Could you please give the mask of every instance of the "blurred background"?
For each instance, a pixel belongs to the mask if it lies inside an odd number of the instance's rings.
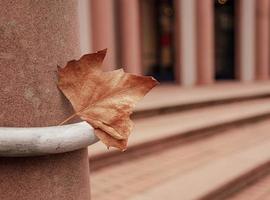
[[[177,199],[270,199],[270,131],[270,81],[269,44],[270,0],[81,0],[79,8],[80,12],[80,36],[82,53],[88,53],[107,48],[108,52],[104,65],[104,70],[112,70],[122,67],[128,72],[153,76],[162,83],[149,94],[139,103],[132,117],[135,123],[134,130],[130,138],[128,151],[122,153],[112,149],[108,150],[100,143],[89,147],[92,199],[130,199],[134,200]]]

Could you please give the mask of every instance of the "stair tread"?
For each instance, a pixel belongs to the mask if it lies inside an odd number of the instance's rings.
[[[94,171],[91,175],[92,185],[92,192],[93,198],[101,199],[129,199],[133,200],[168,199],[198,199],[218,189],[243,175],[248,173],[255,168],[270,161],[270,153],[269,149],[270,143],[270,120],[266,120],[255,123],[251,125],[247,125],[224,131],[207,138],[175,146],[174,148],[166,149],[155,154],[138,156],[137,159],[111,166],[98,171]]]
[[[249,83],[229,82],[224,82],[206,86],[200,87],[201,86],[191,87],[180,87],[176,85],[161,85],[153,89],[136,107],[135,112],[157,109],[182,105],[195,104],[199,104],[205,102],[221,101],[228,99],[234,99],[248,97],[252,97],[266,94],[270,94],[270,81],[266,81],[264,82]]]
[[[157,116],[152,117],[144,119],[139,119],[135,120],[135,125],[134,130],[130,137],[129,142],[129,147],[156,140],[161,140],[165,138],[188,133],[188,132],[193,131],[199,130],[210,127],[217,126],[215,125],[230,123],[239,120],[245,119],[256,116],[259,116],[270,113],[270,99],[260,99],[246,102],[241,102],[232,104],[208,107],[194,110],[177,113],[168,114]],[[103,144],[100,142],[89,147],[89,155],[92,157],[101,155],[108,152],[117,151],[113,149],[107,150]]]
[[[262,178],[255,183],[236,194],[231,197],[227,198],[227,200],[265,200],[270,199],[270,192],[269,188],[270,182],[270,174],[268,174],[268,175]]]

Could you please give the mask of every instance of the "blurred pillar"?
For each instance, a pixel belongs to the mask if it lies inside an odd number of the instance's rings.
[[[120,39],[121,47],[121,64],[127,71],[132,73],[141,74],[142,70],[142,58],[141,51],[140,24],[140,20],[139,1],[137,0],[119,0],[119,11],[120,31],[120,35],[121,41]]]
[[[209,84],[214,82],[214,1],[212,0],[198,0],[196,1],[197,23],[197,74],[198,84]]]
[[[91,21],[91,17],[90,12],[91,14],[91,8],[90,1],[88,0],[81,0],[77,3],[79,3],[79,25],[80,41],[81,53],[82,55],[85,54],[92,52],[92,36]]]
[[[176,51],[175,56],[176,62],[176,66],[175,70],[177,82],[182,85],[187,86],[194,85],[196,82],[196,63],[197,65],[196,58],[196,17],[195,6],[196,0],[174,0],[175,16],[175,35],[176,45],[175,47]]]
[[[91,12],[92,34],[92,39],[93,51],[96,51],[101,50],[107,48],[107,54],[103,64],[104,68],[104,69],[109,70],[114,69],[117,65],[117,52],[115,40],[116,39],[115,28],[115,9],[114,7],[115,1],[111,0],[91,0]]]
[[[259,80],[267,80],[269,77],[269,0],[256,0],[256,78]]]
[[[237,33],[236,34],[236,62],[237,69],[236,73],[238,78],[242,81],[250,81],[254,80],[255,74],[255,6],[256,0],[238,0],[236,10],[237,8],[236,15],[237,13],[236,29]]]

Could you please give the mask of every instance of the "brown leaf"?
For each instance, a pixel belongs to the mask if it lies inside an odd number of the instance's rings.
[[[106,53],[106,49],[96,53],[85,55],[77,61],[75,60],[68,62],[65,68],[58,68],[59,79],[58,86],[72,104],[77,115],[91,124],[95,129],[95,134],[109,147],[111,146],[119,148],[122,150],[126,149],[128,137],[130,134],[133,124],[130,119],[130,115],[136,104],[140,99],[158,83],[154,78],[126,73],[121,69],[108,72],[104,72],[100,69]]]

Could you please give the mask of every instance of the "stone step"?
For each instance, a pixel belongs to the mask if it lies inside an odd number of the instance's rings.
[[[270,162],[270,153],[269,149],[270,145],[270,119],[265,119],[256,122],[225,130],[221,130],[214,134],[194,140],[184,142],[176,139],[172,141],[166,146],[156,148],[154,153],[150,154],[145,154],[142,152],[132,154],[133,158],[127,162],[118,160],[117,164],[91,172],[92,196],[95,199],[104,200],[116,199],[121,200],[157,200],[168,199],[172,200],[215,199],[224,199],[233,192],[240,189],[251,180],[262,174],[262,171],[269,170]]]
[[[224,104],[230,103],[250,100],[268,97],[270,96],[270,82],[269,81],[265,82],[261,82],[245,84],[241,83],[233,82],[229,82],[219,83],[214,85],[210,85],[201,87],[180,87],[176,85],[162,85],[156,88],[152,91],[138,104],[132,117],[135,118],[143,118],[160,114],[176,112],[193,109],[200,108],[208,106]]]
[[[225,199],[228,200],[266,200],[270,199],[270,192],[269,188],[270,182],[270,171],[268,166],[268,174],[265,174],[265,176],[258,178],[254,181],[251,183],[247,184],[245,188],[239,192],[236,193]]]
[[[266,118],[270,116],[270,99],[261,99],[245,102],[241,102],[232,104],[215,106],[177,113],[168,114],[142,119],[135,120],[135,127],[129,141],[128,149],[125,153],[121,153],[118,151],[113,149],[107,150],[104,145],[100,142],[89,147],[89,152],[91,164],[91,169],[94,170],[111,165],[115,161],[115,157],[129,157],[130,153],[144,149],[145,152],[147,148],[151,149],[154,146],[158,146],[171,140],[182,138],[187,138],[196,135],[199,137],[205,135],[202,133],[209,134],[209,131],[215,132],[216,129],[228,128],[231,126],[244,123],[248,123],[262,118]]]

